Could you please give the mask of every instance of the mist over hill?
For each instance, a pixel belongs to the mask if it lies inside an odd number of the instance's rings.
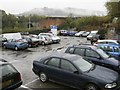
[[[24,12],[17,15],[23,16],[22,15],[26,16],[33,15],[40,15],[44,16],[57,17],[65,17],[70,16],[75,17],[90,16],[94,16],[92,15],[98,16],[102,16],[106,15],[106,12],[104,11],[88,10],[86,9],[81,9],[68,7],[63,9],[57,9],[45,7],[43,8],[35,8],[29,11]]]

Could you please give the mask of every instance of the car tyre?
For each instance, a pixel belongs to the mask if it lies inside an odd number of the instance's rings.
[[[7,48],[4,44],[3,48],[6,49]]]
[[[45,44],[45,42],[40,43],[44,46]]]
[[[85,88],[85,90],[99,90],[99,89],[96,85],[92,84],[88,84]]]
[[[40,81],[44,83],[45,82],[47,82],[48,78],[46,74],[43,72],[41,72],[39,76],[40,80]]]
[[[16,45],[14,49],[17,51],[19,50],[17,49],[19,49]]]
[[[30,44],[27,46],[31,48],[33,46]]]

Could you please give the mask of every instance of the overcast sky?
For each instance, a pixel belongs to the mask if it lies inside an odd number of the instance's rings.
[[[45,7],[52,8],[59,8],[57,9],[61,8],[60,9],[62,8],[69,7],[82,9],[97,10],[102,11],[106,11],[105,4],[106,1],[109,1],[107,0],[0,0],[0,9],[4,10],[8,13],[15,14],[24,13],[22,12],[28,11],[35,8],[41,8]]]

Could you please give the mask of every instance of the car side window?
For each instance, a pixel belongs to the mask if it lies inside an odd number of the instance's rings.
[[[113,50],[111,49],[114,49],[110,46],[107,46],[106,50],[109,52],[113,52]]]
[[[76,48],[74,52],[74,54],[77,54],[81,56],[84,56],[85,49],[81,48]]]
[[[113,42],[107,42],[107,44],[116,44]]]
[[[61,69],[66,70],[72,72],[78,71],[77,70],[73,65],[72,63],[66,60],[62,59],[61,62]]]
[[[47,65],[54,66],[55,67],[59,67],[60,59],[58,58],[51,58],[47,63]]]
[[[86,56],[91,57],[100,58],[99,54],[96,52],[92,50],[86,49]]]
[[[106,44],[106,42],[99,42],[99,44]]]
[[[74,48],[69,48],[68,52],[71,54],[73,54],[74,50]]]
[[[114,51],[115,52],[119,52],[119,48],[117,47],[113,47]]]

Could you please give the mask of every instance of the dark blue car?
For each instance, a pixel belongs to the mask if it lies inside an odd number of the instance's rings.
[[[76,31],[69,31],[67,32],[68,36],[76,36],[74,35],[78,32]]]
[[[120,46],[115,44],[98,44],[98,46],[108,54],[112,56],[118,60],[120,60]]]
[[[39,76],[39,77],[42,82],[46,82],[48,80],[56,81],[56,82],[72,87],[84,90],[116,90],[120,88],[120,77],[118,73],[110,69],[93,64],[83,59],[81,56],[77,55],[73,55],[65,53],[56,53],[56,52],[52,54],[41,58],[41,57],[34,61],[33,62],[33,69],[32,69],[35,74]]]
[[[90,45],[80,45],[76,46],[72,46],[68,47],[66,51],[64,52],[72,54],[77,54],[84,57],[84,59],[89,60],[87,61],[92,61],[94,63],[105,67],[110,68],[114,70],[115,70],[120,73],[120,61],[116,60],[116,59],[111,57],[107,54],[101,49],[98,47]]]

